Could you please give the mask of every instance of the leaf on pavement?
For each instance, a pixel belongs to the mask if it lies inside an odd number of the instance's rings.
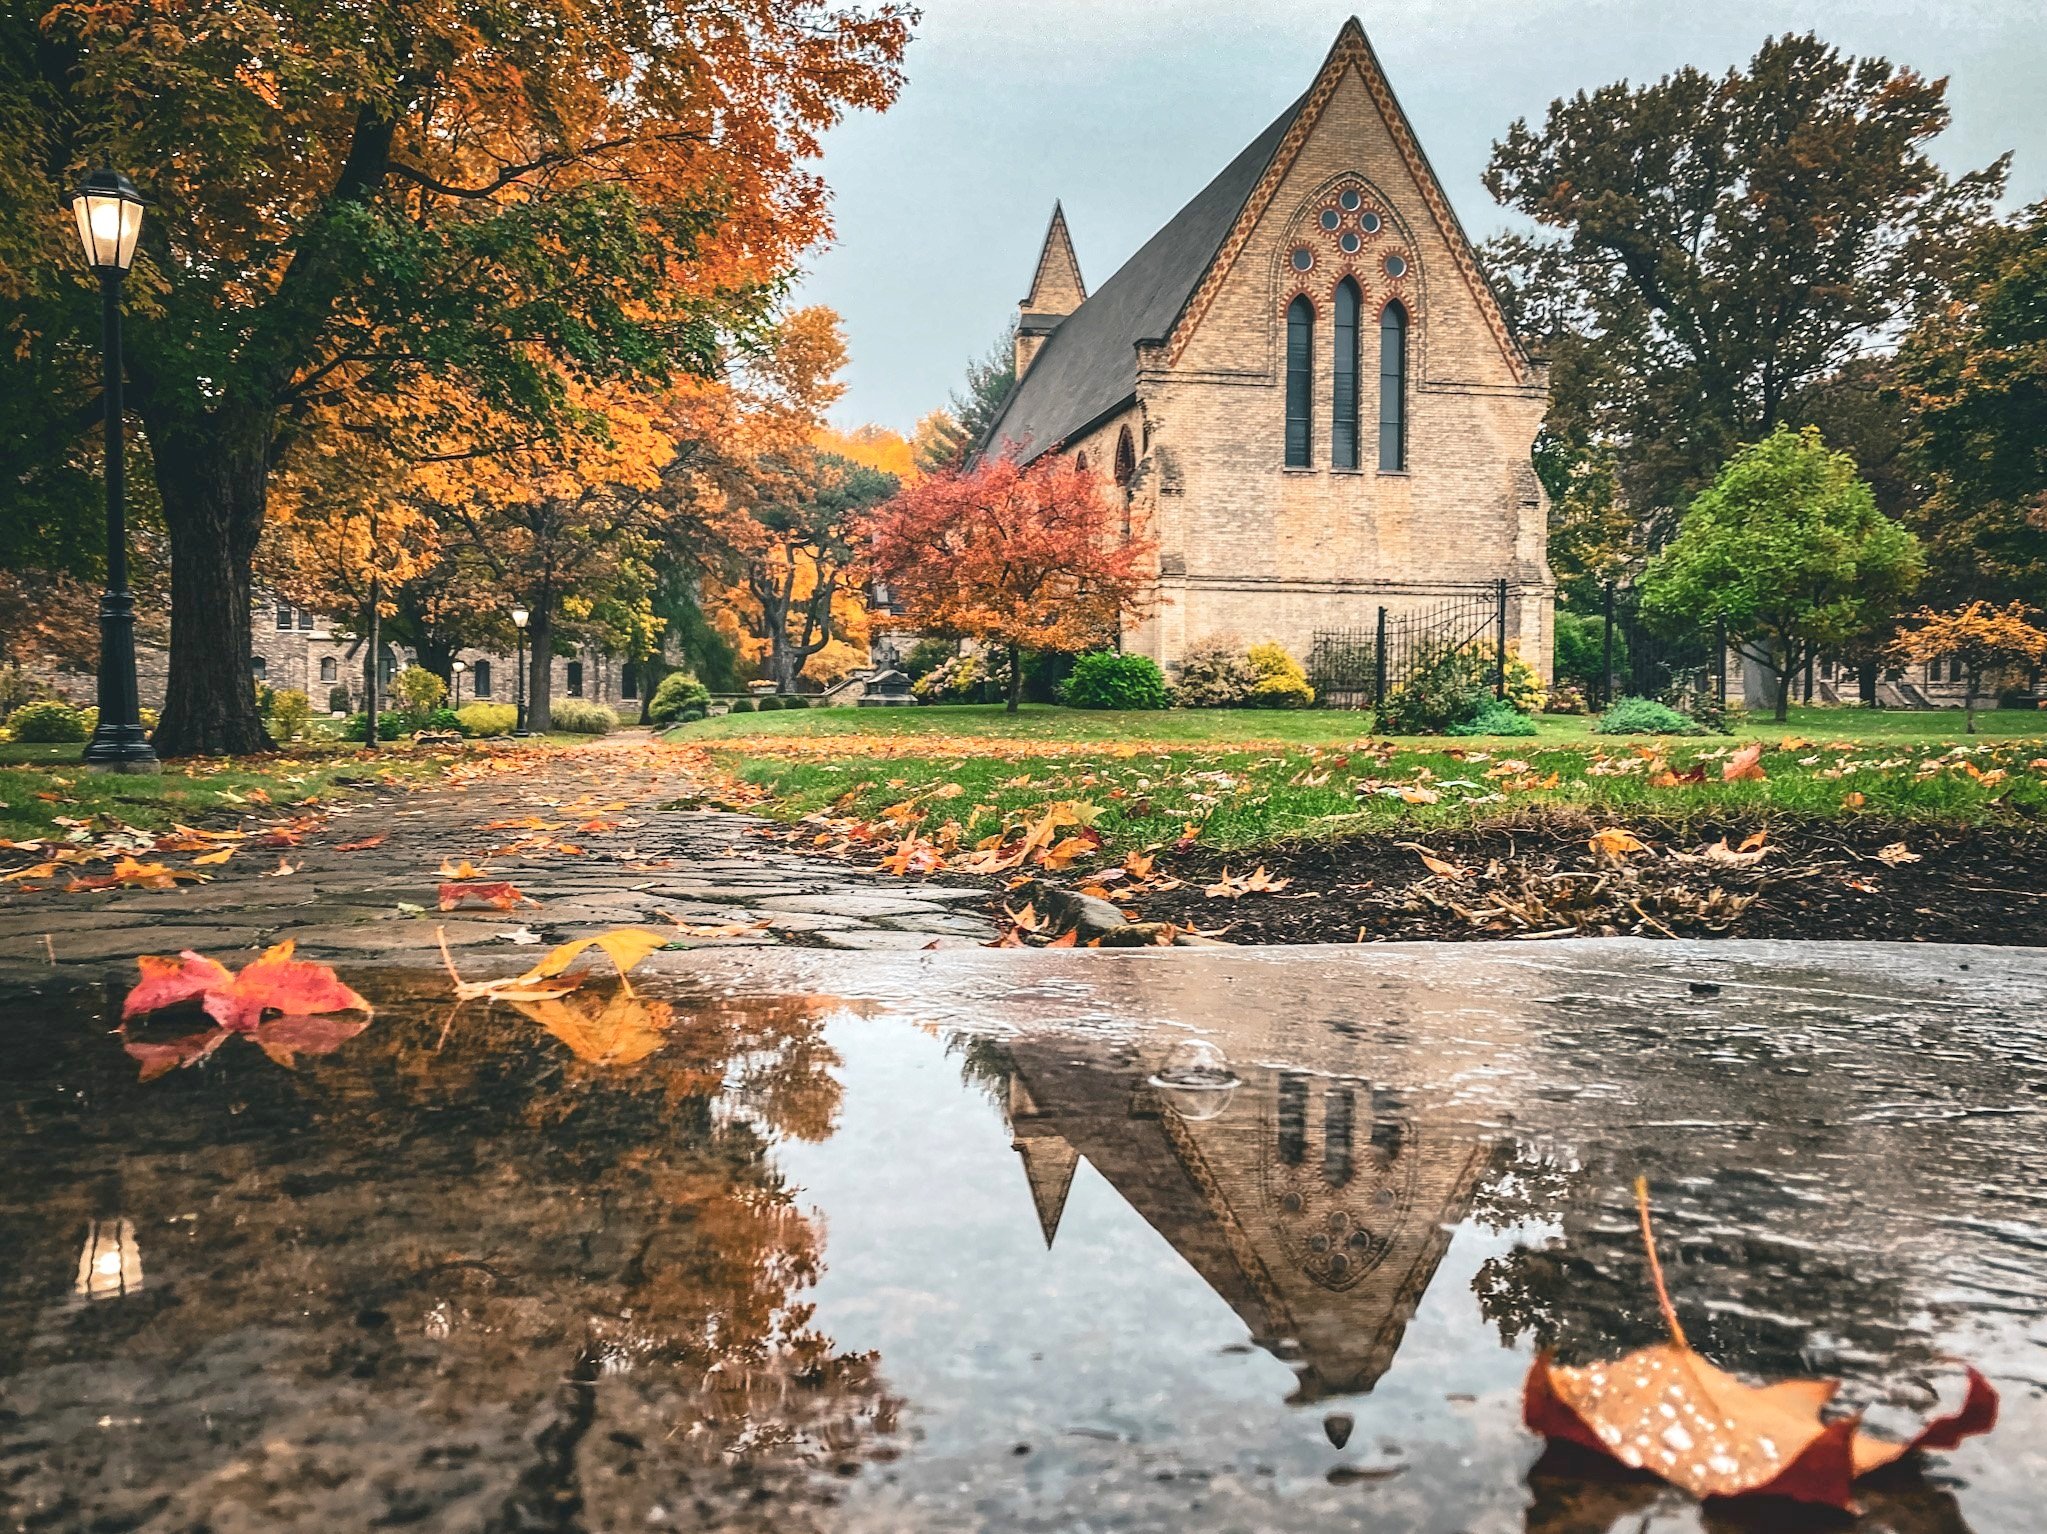
[[[514,909],[522,903],[538,905],[539,903],[524,895],[510,882],[499,881],[488,883],[441,883],[437,889],[439,909],[445,912],[468,906],[479,906],[502,911]]]
[[[179,881],[194,882],[208,882],[209,876],[185,870],[175,870],[162,863],[144,864],[125,854],[117,859],[110,874],[83,876],[70,882],[66,887],[67,893],[88,892],[124,886],[157,890],[174,889]]]
[[[476,866],[469,859],[465,858],[459,861],[452,859],[444,859],[439,871],[443,878],[450,881],[472,881],[490,878],[488,871]]]
[[[349,852],[370,849],[382,845],[387,838],[387,833],[337,845],[334,850],[341,852]]]
[[[1791,1380],[1757,1389],[1710,1365],[1690,1348],[1669,1297],[1654,1244],[1646,1181],[1637,1181],[1637,1199],[1650,1273],[1670,1340],[1611,1362],[1565,1369],[1544,1353],[1532,1366],[1524,1388],[1524,1421],[1533,1430],[1657,1476],[1699,1498],[1778,1497],[1852,1511],[1852,1481],[1922,1448],[1952,1448],[1965,1437],[1991,1430],[1998,1415],[1998,1393],[1977,1371],[1969,1367],[1967,1398],[1958,1413],[1937,1419],[1907,1443],[1887,1442],[1862,1433],[1854,1416],[1825,1421],[1820,1414],[1838,1387],[1831,1381]]]

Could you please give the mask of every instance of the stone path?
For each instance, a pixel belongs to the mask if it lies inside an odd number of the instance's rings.
[[[884,878],[802,857],[751,835],[759,819],[714,809],[667,808],[701,789],[668,750],[641,732],[626,732],[548,756],[523,758],[518,770],[454,785],[378,789],[338,805],[297,847],[260,848],[249,842],[204,885],[69,895],[56,888],[0,893],[0,987],[15,988],[94,974],[132,976],[135,955],[194,949],[231,964],[288,937],[303,956],[335,963],[439,964],[437,928],[478,972],[529,963],[537,948],[622,926],[677,927],[674,947],[798,946],[858,950],[919,949],[983,944],[995,935],[989,922],[956,906],[983,897],[982,889],[921,886],[912,891]],[[443,859],[466,859],[538,903],[509,910],[436,910]],[[518,841],[543,842],[550,836],[585,850],[565,855],[541,845],[494,853]],[[760,930],[729,936],[692,935],[688,930],[755,926]],[[251,831],[290,815],[281,809],[249,820]],[[505,821],[539,821],[541,827],[489,826]],[[381,835],[376,847],[338,850]],[[181,868],[192,859],[171,854],[162,860]]]

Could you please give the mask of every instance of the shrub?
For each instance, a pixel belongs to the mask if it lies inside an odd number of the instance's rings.
[[[1164,676],[1157,664],[1148,657],[1103,651],[1080,656],[1064,686],[1064,702],[1073,707],[1089,709],[1156,710],[1168,706]]]
[[[328,709],[330,713],[346,714],[352,710],[352,699],[349,689],[344,685],[338,685],[330,689],[328,696]]]
[[[394,711],[383,711],[378,715],[378,739],[388,741],[400,739],[406,733],[408,722],[404,716]],[[356,741],[365,741],[366,722],[364,713],[352,714],[344,723],[343,734],[345,739]]]
[[[1604,684],[1604,617],[1557,611],[1554,621],[1553,669],[1558,681],[1574,683],[1589,692]],[[1629,671],[1629,653],[1625,632],[1616,625],[1614,636],[1614,668],[1616,676],[1626,676]]]
[[[417,665],[408,665],[397,673],[391,684],[392,702],[404,705],[404,711],[423,722],[447,697],[447,686],[439,677]]]
[[[915,682],[958,656],[958,646],[956,641],[928,637],[920,639],[904,654],[896,667]]]
[[[87,722],[85,713],[57,699],[48,699],[28,703],[16,709],[8,718],[14,740],[27,743],[83,742],[91,737],[94,725]]]
[[[1255,707],[1302,708],[1313,705],[1315,694],[1300,663],[1277,643],[1262,643],[1250,647],[1246,657],[1257,678],[1250,695],[1250,703]]]
[[[1540,714],[1547,704],[1548,688],[1533,666],[1520,656],[1518,641],[1510,641],[1504,670],[1505,700],[1521,713],[1528,715]]]
[[[1187,651],[1180,664],[1176,688],[1177,703],[1184,708],[1222,708],[1246,706],[1261,676],[1246,657],[1239,640],[1234,635],[1212,635]]]
[[[24,704],[54,696],[49,686],[25,674],[18,665],[0,668],[0,717],[4,717]]]
[[[1661,702],[1642,698],[1623,698],[1614,703],[1599,719],[1594,731],[1603,734],[1696,735],[1707,733],[1702,726]]]
[[[616,713],[607,707],[580,699],[564,699],[553,704],[551,711],[552,729],[563,732],[594,735],[606,735],[619,726],[620,721]]]
[[[998,682],[1006,692],[1009,671],[1006,660],[990,666],[987,655],[954,656],[912,684],[912,695],[931,703],[979,701],[991,685]]]
[[[780,711],[784,706],[784,701],[781,696],[774,694],[767,694],[756,699],[759,712],[769,712]]]
[[[436,732],[446,732],[457,731],[461,728],[458,711],[445,707],[433,709],[427,716],[423,726],[428,730]]]
[[[707,717],[705,709],[694,707],[684,708],[673,722],[677,724],[690,724],[701,721]]]
[[[1539,730],[1535,721],[1504,699],[1493,698],[1487,700],[1474,716],[1448,726],[1446,733],[1453,736],[1502,736],[1525,737],[1538,735]]]
[[[733,714],[751,714],[757,712],[757,704],[752,698],[743,696],[733,700],[728,711]]]
[[[1545,712],[1560,715],[1583,715],[1589,712],[1589,705],[1583,692],[1575,686],[1560,686],[1550,690],[1545,706]]]
[[[649,719],[658,724],[675,722],[686,709],[694,708],[702,712],[706,710],[710,699],[709,689],[691,673],[677,670],[664,677],[656,688],[648,706]]]
[[[1444,643],[1424,649],[1410,678],[1388,692],[1378,723],[1382,731],[1393,734],[1440,734],[1454,724],[1474,717],[1489,699],[1492,667],[1489,659],[1480,655],[1475,647],[1458,648]]]
[[[817,706],[817,700],[810,696],[798,694],[783,695],[782,702],[783,708],[787,710],[803,710]]]
[[[276,692],[264,681],[258,679],[254,685],[256,702],[259,714],[267,719],[271,713]]]
[[[273,694],[270,711],[270,729],[275,738],[288,741],[303,733],[310,720],[312,711],[310,701],[304,692],[296,689],[280,689]]]
[[[474,702],[455,712],[456,725],[465,735],[475,738],[509,734],[516,727],[517,711],[514,705]]]

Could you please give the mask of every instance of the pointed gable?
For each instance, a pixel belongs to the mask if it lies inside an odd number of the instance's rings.
[[[1478,264],[1475,252],[1387,79],[1360,21],[1354,16],[1345,23],[1313,86],[1301,101],[1256,185],[1248,191],[1235,222],[1175,325],[1166,359],[1176,364],[1293,163],[1348,72],[1356,70],[1474,301],[1516,381],[1527,381],[1530,361],[1507,325],[1497,299]]]
[[[1020,306],[1027,313],[1063,316],[1070,315],[1086,301],[1087,293],[1061,205],[1056,202],[1030,291]]]
[[[1055,1135],[1021,1137],[1015,1141],[1014,1147],[1021,1156],[1041,1232],[1048,1250],[1052,1247],[1080,1158],[1079,1153],[1068,1141]]]

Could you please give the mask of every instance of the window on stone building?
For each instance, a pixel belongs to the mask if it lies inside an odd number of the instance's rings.
[[[251,668],[254,678],[259,682],[267,680],[267,658],[258,655],[251,657]]]
[[[1403,306],[1397,301],[1388,304],[1383,312],[1381,326],[1379,471],[1398,472],[1407,469],[1405,395],[1407,376],[1408,315]]]
[[[1136,473],[1136,455],[1132,436],[1127,426],[1120,430],[1116,446],[1114,466],[1116,482],[1120,488],[1128,489]]]
[[[620,694],[622,699],[635,700],[640,697],[639,664],[635,662],[627,662],[622,666],[620,674]]]
[[[1334,303],[1334,338],[1332,412],[1332,468],[1351,470],[1359,467],[1360,405],[1359,377],[1361,360],[1359,330],[1362,296],[1356,282],[1347,278],[1337,287]]]
[[[1305,468],[1311,466],[1314,310],[1311,301],[1304,295],[1294,299],[1287,312],[1287,357],[1285,461],[1287,467]]]
[[[338,682],[338,661],[332,656],[320,659],[319,672],[320,681],[325,684],[330,684]]]
[[[296,625],[299,630],[310,630],[314,628],[314,615],[310,609],[296,609]]]
[[[490,662],[482,659],[473,663],[471,670],[474,698],[485,699],[492,697],[492,675]]]
[[[583,697],[584,677],[584,665],[579,661],[570,661],[565,666],[567,695],[572,698],[579,698]]]
[[[275,622],[277,631],[291,631],[294,625],[294,609],[288,604],[279,602],[276,607]]]

